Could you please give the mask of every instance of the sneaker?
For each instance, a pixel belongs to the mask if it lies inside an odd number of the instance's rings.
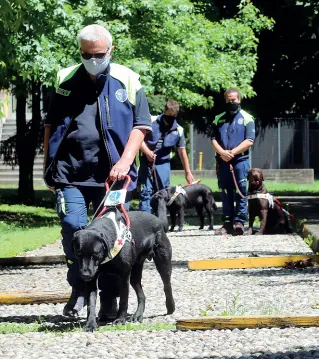
[[[240,222],[235,222],[234,229],[234,235],[238,236],[239,235],[243,235],[244,233],[244,227],[242,223]]]
[[[224,234],[232,234],[233,232],[233,224],[230,222],[224,222],[223,226],[221,228],[221,233]]]

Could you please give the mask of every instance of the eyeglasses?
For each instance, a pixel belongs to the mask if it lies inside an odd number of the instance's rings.
[[[81,51],[81,57],[86,60],[88,60],[92,58],[101,59],[102,59],[107,55],[108,51],[107,52],[99,53],[88,53],[84,52],[83,54]]]

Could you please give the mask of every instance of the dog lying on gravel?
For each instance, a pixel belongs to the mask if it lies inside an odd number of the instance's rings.
[[[168,229],[167,208],[171,218],[171,224],[170,231],[174,231],[176,224],[176,215],[178,218],[178,231],[182,231],[184,223],[184,208],[195,208],[200,220],[200,229],[204,229],[204,220],[203,209],[205,208],[209,218],[209,229],[213,231],[214,221],[213,210],[218,210],[211,190],[208,186],[201,184],[193,184],[182,189],[185,193],[179,193],[173,201],[171,200],[181,186],[175,187],[169,187],[156,192],[151,199],[151,206],[155,215],[160,218],[163,224],[166,233]]]
[[[112,277],[117,279],[118,293],[113,294],[120,297],[119,307],[114,324],[125,324],[127,317],[129,286],[130,282],[138,298],[138,306],[135,313],[130,320],[142,322],[145,305],[145,297],[141,283],[143,265],[146,258],[153,259],[164,284],[164,289],[166,300],[167,315],[173,313],[175,309],[171,286],[171,278],[172,266],[171,262],[172,250],[169,240],[163,229],[161,221],[156,217],[148,213],[138,211],[128,212],[131,223],[130,231],[131,237],[127,233],[122,219],[123,215],[116,209],[111,209],[102,217],[95,220],[84,229],[76,232],[72,243],[75,256],[78,263],[81,277],[86,282],[87,318],[86,331],[93,331],[97,328],[96,315],[97,281],[98,276]],[[114,256],[118,242],[117,238],[123,238],[124,245],[118,254]],[[124,228],[124,235],[121,234],[121,228]]]
[[[249,185],[248,190],[248,199],[249,221],[249,228],[248,233],[250,236],[253,232],[253,224],[256,216],[261,219],[260,230],[255,234],[274,234],[291,233],[291,228],[290,228],[287,214],[278,201],[275,200],[268,192],[263,183],[263,173],[261,169],[257,168],[252,168],[248,174],[248,181]]]

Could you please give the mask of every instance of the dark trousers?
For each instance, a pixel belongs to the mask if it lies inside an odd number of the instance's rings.
[[[152,167],[145,156],[140,157],[140,164],[138,177],[139,185],[141,185],[139,208],[140,211],[145,211],[151,214],[151,208],[150,203],[152,195],[159,190],[170,186],[170,162],[166,162],[162,164],[156,164],[155,168],[156,172],[157,180],[159,189],[157,188],[156,183],[154,176],[152,172]]]
[[[224,161],[219,160],[217,167],[217,171],[218,185],[221,191],[221,195],[223,208],[223,216],[222,218],[223,222],[240,222],[244,224],[246,222],[248,210],[247,205],[247,199],[242,199],[236,189],[232,174],[231,175],[229,164]],[[247,180],[248,172],[250,168],[248,159],[240,160],[232,161],[235,177],[239,188],[241,192],[244,196],[247,196]],[[234,199],[236,202],[236,207],[234,207]]]

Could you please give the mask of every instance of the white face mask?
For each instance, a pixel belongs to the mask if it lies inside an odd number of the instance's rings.
[[[82,58],[82,62],[87,72],[95,76],[105,71],[105,70],[109,64],[110,60],[110,55],[108,54],[102,59],[92,58],[88,60]]]

